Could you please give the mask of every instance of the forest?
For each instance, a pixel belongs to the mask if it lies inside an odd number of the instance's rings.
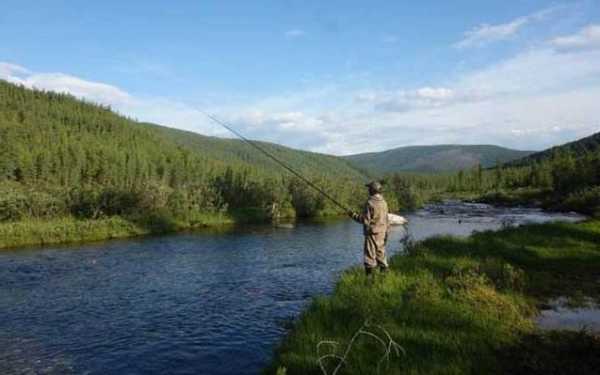
[[[310,217],[335,213],[328,202],[247,145],[239,141],[213,138],[135,121],[115,113],[108,107],[85,102],[68,95],[28,89],[0,81],[0,221],[7,222],[68,217],[79,219],[95,219],[120,216],[142,221],[154,217],[171,218],[192,223],[208,215],[225,214],[240,220],[269,220],[289,216]],[[295,150],[271,144],[260,144],[325,188],[338,199],[350,205],[356,204],[364,177],[343,160],[330,156]]]
[[[215,138],[137,121],[117,114],[108,107],[79,100],[69,95],[29,89],[0,81],[0,229],[5,237],[18,235],[22,239],[11,241],[8,245],[54,241],[35,231],[43,225],[55,232],[52,221],[67,222],[65,232],[73,222],[117,218],[143,226],[142,232],[158,232],[225,222],[261,222],[296,217],[306,218],[344,214],[330,202],[248,145],[239,140]],[[402,172],[382,176],[391,211],[411,211],[430,201],[448,198],[457,198],[504,204],[533,204],[553,209],[574,210],[588,214],[597,214],[600,200],[600,136],[585,138],[585,148],[572,144],[514,162],[490,168],[478,167],[456,173],[421,174]],[[381,177],[359,169],[343,158],[292,149],[260,141],[261,146],[302,173],[342,203],[355,210],[360,209],[366,193],[363,185],[368,179]],[[101,236],[122,236],[127,234],[115,233]],[[60,237],[60,241],[69,239],[67,234]]]
[[[468,200],[492,204],[509,205],[534,206],[563,211],[575,211],[589,215],[600,215],[600,133],[594,138],[595,144],[590,142],[591,136],[585,139],[586,147],[577,149],[574,145],[570,144],[563,148],[556,148],[549,152],[543,151],[539,156],[533,155],[518,163],[501,164],[491,168],[484,168],[480,165],[474,168],[456,173],[438,174],[416,174],[398,173],[390,174],[384,177],[389,190],[400,209],[410,210],[419,207],[425,202],[451,198]]]

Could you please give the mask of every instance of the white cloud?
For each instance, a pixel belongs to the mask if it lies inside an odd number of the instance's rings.
[[[0,63],[0,78],[16,84],[22,85],[26,87],[71,94],[77,97],[95,102],[112,105],[124,105],[131,101],[132,97],[124,91],[114,86],[97,82],[89,81],[73,76],[61,73],[34,73],[23,67],[17,65],[5,63]]]
[[[400,87],[382,90],[367,87],[359,90],[341,86],[329,85],[237,102],[226,106],[203,106],[250,138],[280,143],[292,147],[336,154],[367,152],[408,145],[451,143],[476,144],[495,144],[524,149],[539,149],[578,138],[600,131],[600,50],[591,49],[561,50],[546,45],[524,51],[512,57],[437,84],[413,88]],[[212,123],[196,108],[186,103],[162,97],[139,97],[117,87],[58,73],[35,73],[14,64],[0,63],[0,78],[53,90],[66,91],[85,98],[111,105],[122,113],[147,121],[210,135],[232,137],[227,131]]]
[[[600,51],[588,51],[576,53],[559,53],[547,48],[540,48],[523,52],[513,57],[468,74],[460,78],[456,84],[456,89],[462,91],[470,90],[478,92],[481,97],[524,94],[556,92],[585,84],[594,84],[593,79],[597,80],[600,76]]]
[[[560,6],[553,6],[528,15],[516,18],[509,22],[500,24],[482,24],[472,29],[465,32],[462,40],[454,44],[454,48],[460,48],[481,47],[494,42],[508,39],[514,36],[525,26],[533,22],[542,20],[562,7]]]
[[[14,64],[4,62],[0,62],[0,78],[6,79],[13,76],[16,80],[18,77],[31,73],[27,69],[21,66]]]
[[[596,49],[600,49],[600,25],[594,24],[595,25],[590,25],[582,29],[578,32],[576,34],[558,37],[551,40],[549,44],[558,50],[565,51],[573,50]]]
[[[298,29],[293,29],[285,31],[284,36],[291,39],[300,38],[306,36],[306,32],[304,30]]]
[[[420,108],[432,108],[442,106],[452,102],[456,97],[454,90],[443,87],[423,87],[415,90],[379,91],[360,92],[355,97],[358,102],[364,102],[373,104],[379,109],[392,112],[402,112]]]
[[[457,48],[480,47],[492,42],[508,39],[514,35],[528,22],[528,18],[524,17],[520,17],[508,23],[493,25],[483,24],[465,32],[464,37],[462,40],[455,44],[456,49]]]

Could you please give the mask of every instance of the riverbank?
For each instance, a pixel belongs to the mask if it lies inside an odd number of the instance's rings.
[[[232,212],[212,213],[205,214],[199,213],[183,218],[179,218],[166,214],[153,214],[135,217],[114,216],[96,219],[80,219],[73,217],[63,217],[45,220],[39,219],[30,219],[14,222],[0,222],[0,249],[57,244],[92,242],[120,238],[125,238],[148,235],[173,233],[204,228],[214,228],[231,226],[241,224],[261,224],[273,222],[271,218],[265,216],[264,210],[256,209],[245,209]],[[341,217],[339,211],[329,210],[323,210],[312,220],[325,220]],[[281,213],[278,220],[295,220],[295,214],[292,209]]]
[[[513,207],[517,206],[524,207],[535,207],[542,208],[549,211],[566,212],[576,212],[585,215],[595,217],[600,217],[600,188],[595,187],[576,192],[565,196],[556,194],[553,190],[549,189],[520,188],[508,191],[500,190],[488,192],[484,194],[469,196],[463,196],[461,200],[489,204],[497,206]]]
[[[392,340],[399,345],[397,354],[393,349],[386,360],[384,346],[371,336],[361,333],[353,343],[343,365],[343,374],[377,373],[377,362],[381,358],[386,374],[405,373],[423,374],[440,373],[596,373],[600,367],[600,337],[583,332],[558,332],[542,333],[535,327],[534,320],[538,307],[553,298],[566,297],[576,304],[583,295],[600,301],[600,219],[577,224],[553,223],[505,229],[498,232],[481,232],[467,238],[439,237],[426,240],[409,246],[406,254],[391,258],[391,273],[384,277],[379,275],[371,285],[358,267],[343,274],[331,296],[316,298],[299,320],[277,351],[269,373],[285,368],[288,374],[324,374],[318,363],[319,356],[330,354],[343,356],[352,338],[362,327],[380,337],[386,345]],[[330,375],[339,362],[337,356],[321,357],[324,368]]]
[[[161,234],[208,227],[231,225],[244,219],[225,214],[212,214],[210,215],[198,215],[191,219],[179,220],[165,216],[157,215],[140,218],[128,218],[117,216],[98,219],[79,219],[72,217],[68,217],[45,220],[30,220],[15,222],[0,223],[0,249],[28,246],[39,246],[52,244],[73,243],[81,243],[154,234]]]

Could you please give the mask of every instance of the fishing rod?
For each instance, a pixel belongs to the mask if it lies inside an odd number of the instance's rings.
[[[288,165],[276,157],[271,153],[257,143],[254,142],[245,137],[231,126],[212,115],[199,109],[199,111],[211,120],[220,125],[236,136],[262,153],[275,162],[280,166],[297,177],[309,186],[321,194],[347,213],[352,212],[348,207],[341,203],[331,196],[321,188],[305,177]]]

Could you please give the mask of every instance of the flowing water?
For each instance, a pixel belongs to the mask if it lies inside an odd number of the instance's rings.
[[[336,279],[345,268],[361,263],[362,234],[360,226],[348,219],[327,223],[299,223],[292,227],[255,226],[221,232],[209,232],[129,239],[82,245],[0,251],[0,374],[256,374],[268,363],[274,347],[283,336],[291,320],[297,317],[313,296],[331,292]],[[475,230],[497,229],[507,225],[554,220],[579,220],[579,216],[547,213],[533,209],[503,209],[477,204],[448,202],[438,205],[431,205],[409,216],[409,232],[415,240],[438,234],[468,235]],[[393,253],[400,250],[404,230],[395,227],[390,237],[389,250]]]

